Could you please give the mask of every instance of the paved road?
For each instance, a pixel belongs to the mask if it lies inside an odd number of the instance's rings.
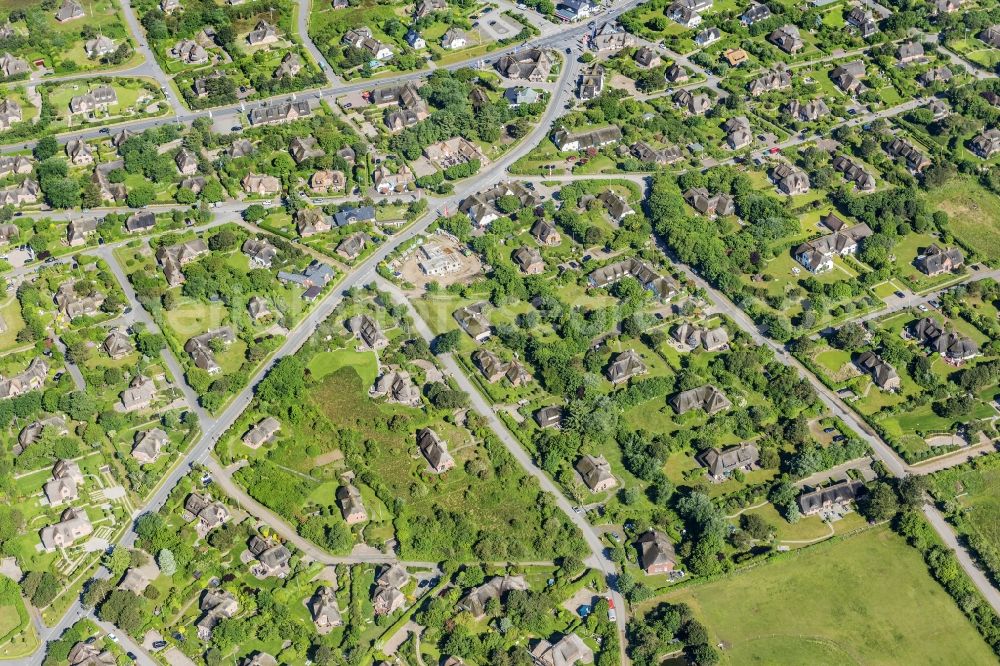
[[[329,84],[334,85],[340,83],[339,79],[334,75],[327,61],[310,37],[308,27],[311,14],[311,0],[299,0],[299,5],[297,13],[297,18],[298,34],[306,48],[314,60],[320,66]],[[334,11],[328,7],[327,10]]]
[[[953,551],[962,567],[972,580],[975,585],[996,613],[1000,613],[1000,592],[992,584],[988,577],[979,567],[967,549],[959,542],[953,529],[936,507],[926,503],[923,508],[924,514],[949,549]]]
[[[621,664],[628,664],[624,638],[627,621],[627,607],[614,584],[617,574],[615,565],[608,556],[606,547],[584,513],[575,511],[573,505],[543,471],[537,467],[531,457],[455,360],[451,354],[441,354],[438,358],[445,370],[470,397],[472,408],[486,420],[490,427],[521,467],[537,481],[542,490],[554,496],[557,505],[580,530],[591,553],[586,564],[600,570],[608,582],[617,612],[616,617],[620,639]],[[429,326],[399,287],[380,277],[375,281],[380,288],[393,294],[399,302],[406,306],[418,333],[429,343],[435,337]]]
[[[401,561],[393,555],[375,552],[345,556],[333,556],[310,541],[301,537],[287,521],[253,499],[238,484],[234,482],[227,471],[213,458],[207,458],[205,465],[212,475],[214,481],[227,495],[236,500],[241,507],[256,518],[262,520],[287,541],[314,560],[328,565],[374,563],[378,564],[399,562],[405,566],[410,566],[438,571],[438,562]]]
[[[138,21],[129,0],[120,0],[122,11],[125,17],[128,28],[138,45],[138,51],[145,57],[145,63],[140,68],[143,76],[154,78],[160,86],[175,115],[180,115],[187,110],[177,97],[170,85],[169,79],[159,66],[154,54],[148,44],[144,31]]]
[[[331,314],[349,289],[368,284],[376,278],[376,266],[402,244],[423,233],[438,215],[432,209],[404,231],[392,237],[341,281],[288,335],[285,341],[268,362],[255,373],[243,390],[232,399],[224,411],[216,417],[205,416],[201,424],[202,436],[179,462],[164,478],[158,488],[135,516],[159,510],[165,503],[173,487],[187,474],[194,463],[207,464],[214,445],[250,404],[256,386],[279,360],[298,351],[319,324]],[[507,154],[486,167],[478,178],[468,180],[458,186],[452,196],[446,200],[437,200],[443,207],[454,209],[463,198],[504,178],[510,165],[533,148],[549,131],[552,123],[562,111],[566,98],[564,93],[556,93],[541,120],[523,140]],[[63,632],[81,616],[82,609],[78,599],[70,608],[59,623],[41,635],[42,645]],[[110,253],[113,245],[99,248],[111,257],[110,265],[118,269],[115,273],[139,318],[142,308],[121,269]],[[560,77],[560,84],[574,80],[580,66],[574,60],[566,64]],[[130,548],[137,539],[133,524],[125,532],[119,543]],[[224,210],[225,215],[234,215],[242,204],[234,202]],[[38,650],[29,663],[39,665],[44,657],[44,650]],[[183,392],[193,408],[198,404],[188,388]],[[176,379],[184,387],[183,373],[178,373]]]
[[[777,359],[784,364],[795,368],[812,386],[821,400],[835,417],[839,418],[871,447],[875,455],[886,467],[893,476],[901,478],[909,474],[919,474],[960,464],[966,461],[969,451],[960,451],[935,463],[934,467],[911,466],[899,458],[897,454],[832,391],[779,344],[761,334],[752,320],[723,294],[714,288],[685,266],[678,264],[709,296],[717,310],[725,314],[752,337],[757,344],[767,346],[775,351]],[[931,524],[943,540],[955,551],[962,566],[975,585],[996,611],[1000,614],[1000,594],[976,565],[973,557],[957,539],[953,529],[934,508],[924,508]]]
[[[166,119],[145,119],[115,123],[114,128],[126,127],[137,132],[153,127],[173,122],[191,123],[196,118],[212,118],[219,125],[242,125],[251,109],[280,103],[294,99],[311,99],[326,98],[419,80],[428,76],[429,70],[402,73],[391,77],[335,85],[317,90],[304,91],[275,97],[262,101],[237,104],[198,111],[179,110],[176,118]],[[510,45],[484,56],[464,60],[439,68],[451,71],[483,64],[493,63],[503,55],[526,48],[563,49],[574,40],[590,31],[586,24],[578,23],[571,26],[563,26],[563,30],[520,44]],[[642,0],[627,0],[594,19],[598,21],[611,20],[639,4]],[[72,138],[91,139],[103,136],[99,128],[61,135],[57,138],[64,143]],[[35,141],[1,145],[0,150],[13,151],[32,148]]]

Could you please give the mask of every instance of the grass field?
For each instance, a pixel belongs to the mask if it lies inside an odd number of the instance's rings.
[[[957,501],[962,510],[959,526],[961,532],[966,535],[979,537],[983,542],[976,546],[980,556],[995,571],[1000,570],[1000,465],[987,463],[972,468],[968,466],[942,471],[933,475],[932,491],[940,499],[946,501]]]
[[[949,226],[954,236],[969,246],[974,248],[984,259],[991,260],[1000,259],[1000,198],[986,190],[971,178],[955,177],[942,186],[932,189],[927,196],[933,209],[945,211],[949,216]]]
[[[359,352],[344,349],[335,351],[317,353],[311,360],[307,367],[316,379],[321,379],[344,367],[352,367],[361,379],[364,386],[370,386],[374,383],[377,373],[377,358],[373,352]]]
[[[664,597],[668,602],[689,604],[697,617],[707,625],[712,643],[724,642],[723,664],[800,664],[840,666],[852,664],[996,664],[996,657],[948,596],[930,576],[919,554],[889,529],[884,527],[869,530],[828,545],[810,548],[788,558],[727,578],[684,588]]]
[[[11,296],[0,304],[0,316],[5,324],[0,329],[0,350],[5,350],[13,347],[17,345],[16,338],[18,333],[23,329],[25,324],[21,315],[20,305],[16,297]]]

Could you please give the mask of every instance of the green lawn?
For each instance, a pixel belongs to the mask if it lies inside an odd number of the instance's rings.
[[[10,296],[0,307],[0,317],[4,321],[4,326],[0,332],[0,350],[4,350],[16,346],[16,338],[19,331],[23,329],[25,324],[21,315],[20,305],[16,297]]]
[[[352,367],[362,380],[363,386],[370,386],[374,383],[377,373],[377,358],[373,352],[359,352],[346,349],[319,353],[310,360],[307,367],[311,374],[318,380],[344,367]]]
[[[945,592],[930,576],[919,554],[887,528],[881,526],[833,543],[799,551],[784,559],[705,584],[686,587],[664,597],[670,603],[687,603],[709,628],[711,643],[724,642],[722,664],[800,664],[840,666],[847,664],[996,664],[996,657]]]
[[[220,302],[210,303],[204,303],[192,300],[185,302],[170,310],[165,311],[164,315],[170,327],[182,344],[191,337],[221,326],[228,313],[224,304]]]
[[[1000,198],[986,190],[973,179],[966,177],[955,177],[944,185],[931,189],[927,196],[933,209],[945,211],[949,217],[949,226],[954,236],[970,247],[987,260],[1000,259]]]

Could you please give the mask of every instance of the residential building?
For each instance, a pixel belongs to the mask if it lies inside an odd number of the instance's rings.
[[[378,193],[384,195],[406,191],[408,185],[415,180],[415,176],[409,167],[405,164],[401,164],[395,173],[392,172],[383,164],[376,168],[372,175],[375,189]]]
[[[361,223],[374,222],[376,218],[375,207],[367,206],[363,206],[344,209],[334,214],[333,218],[333,222],[338,228]]]
[[[448,50],[455,50],[465,48],[468,43],[465,33],[457,28],[451,27],[443,34],[441,41],[441,48]]]
[[[727,194],[719,193],[712,196],[706,188],[699,187],[690,189],[684,193],[684,198],[687,203],[698,212],[703,215],[709,217],[725,216],[733,214],[735,210],[734,203],[732,197]]]
[[[191,338],[184,344],[184,349],[190,356],[195,366],[210,374],[215,374],[221,371],[221,366],[216,362],[214,351],[216,345],[227,347],[237,340],[235,334],[229,326],[224,326]]]
[[[768,92],[790,89],[792,85],[792,79],[790,71],[779,68],[773,70],[769,70],[748,84],[748,89],[752,97],[757,97]]]
[[[580,20],[588,20],[597,10],[597,5],[589,0],[559,0],[555,9],[555,13],[558,18],[565,22],[572,22]]]
[[[849,182],[854,182],[858,190],[863,191],[871,191],[875,189],[875,179],[867,170],[850,159],[841,155],[839,155],[833,158],[831,164],[835,170],[841,172]]]
[[[277,276],[280,282],[296,284],[308,288],[316,287],[320,288],[326,285],[333,278],[335,274],[332,268],[324,263],[314,260],[300,273],[292,273],[280,270]]]
[[[455,462],[448,450],[447,445],[438,435],[435,431],[429,428],[423,428],[417,432],[417,443],[421,453],[427,460],[431,471],[439,474],[447,471],[455,467]]]
[[[661,166],[670,165],[684,158],[681,148],[673,145],[669,145],[663,148],[655,148],[644,141],[637,141],[631,148],[631,154],[641,162]]]
[[[40,532],[41,547],[47,552],[69,547],[79,540],[93,533],[93,527],[84,509],[70,508],[64,510],[58,523],[44,527]]]
[[[82,95],[72,97],[69,106],[71,114],[92,114],[97,111],[106,111],[112,106],[118,104],[117,94],[114,88],[110,86],[103,85],[95,88]]]
[[[15,101],[11,99],[5,99],[0,102],[0,129],[9,129],[14,123],[22,121],[23,115],[21,106]],[[8,156],[1,159],[7,162],[14,160],[28,160],[21,156]],[[2,172],[3,168],[0,168],[0,172]],[[2,174],[7,176],[7,173]]]
[[[17,206],[25,204],[33,204],[37,202],[41,192],[38,182],[29,178],[24,180],[20,185],[10,187],[0,190],[0,205],[10,205]]]
[[[738,67],[744,63],[749,59],[749,55],[743,48],[730,48],[723,52],[723,56],[731,67]]]
[[[208,63],[209,55],[208,51],[194,40],[187,39],[179,41],[171,48],[170,55],[174,58],[186,64],[199,65]]]
[[[366,233],[358,231],[352,234],[343,239],[336,247],[337,254],[346,259],[352,261],[359,257],[370,239]]]
[[[926,346],[930,352],[937,352],[946,360],[957,365],[981,354],[978,345],[971,339],[943,327],[933,317],[925,317],[911,326],[911,335],[920,343]]]
[[[855,361],[855,365],[863,372],[870,375],[876,386],[883,390],[894,391],[899,390],[901,386],[901,379],[893,366],[882,359],[873,351],[869,350],[861,354]]]
[[[198,172],[198,160],[196,155],[186,148],[182,148],[175,156],[175,163],[180,175],[191,176]]]
[[[156,221],[155,213],[151,211],[140,211],[129,216],[124,223],[124,227],[127,233],[135,233],[149,230],[155,227]]]
[[[994,48],[1000,48],[1000,25],[992,25],[983,30],[979,35],[979,39],[988,45]]]
[[[410,47],[416,50],[420,50],[426,48],[426,41],[420,34],[415,27],[410,27],[404,37],[405,40]]]
[[[209,497],[196,493],[190,493],[185,500],[184,507],[186,514],[190,516],[189,522],[197,520],[197,531],[202,535],[215,528],[224,524],[230,520],[231,516],[225,505],[218,501],[214,501]]]
[[[709,475],[716,480],[721,480],[729,477],[736,470],[746,470],[759,462],[759,451],[756,444],[744,442],[739,444],[721,449],[713,447],[698,454],[695,459],[706,468]]]
[[[557,130],[552,137],[553,142],[560,151],[569,152],[584,150],[596,150],[619,142],[622,138],[621,130],[616,126],[607,126],[598,129],[572,134],[564,129]]]
[[[794,54],[800,51],[804,48],[804,43],[801,37],[798,27],[793,24],[787,24],[778,28],[770,34],[768,39],[782,50],[790,54]]]
[[[82,18],[86,15],[82,6],[75,0],[64,0],[55,16],[56,20],[61,23]]]
[[[423,155],[438,168],[443,169],[477,160],[483,165],[489,164],[487,157],[477,145],[460,136],[430,144],[423,149]]]
[[[142,375],[136,375],[126,390],[120,396],[124,412],[132,412],[148,408],[157,396],[157,390],[154,382],[150,379]]]
[[[65,146],[66,153],[71,163],[76,166],[90,165],[94,163],[93,150],[86,141],[79,139],[71,139]]]
[[[491,326],[486,314],[487,303],[482,302],[465,306],[453,312],[453,316],[464,331],[477,342],[482,342],[489,338],[492,332]]]
[[[687,69],[675,63],[674,63],[667,67],[664,73],[665,80],[669,83],[676,84],[682,84],[688,81],[690,79]]]
[[[878,25],[874,18],[872,12],[859,5],[854,7],[849,13],[847,17],[847,23],[855,28],[862,38],[867,39],[875,35],[878,31]]]
[[[370,350],[378,350],[383,349],[388,346],[389,341],[382,331],[376,320],[368,314],[362,314],[353,317],[347,321],[347,329]]]
[[[347,484],[339,487],[336,493],[337,501],[340,507],[343,518],[348,525],[352,525],[367,521],[368,517],[363,504],[363,500],[360,492],[353,484]]]
[[[270,196],[281,192],[281,183],[279,179],[273,176],[250,173],[240,181],[244,191],[250,194],[254,194],[260,196]]]
[[[616,53],[635,44],[635,39],[632,35],[616,22],[610,21],[606,21],[596,28],[591,34],[588,39],[589,47],[593,50],[599,52],[609,52]]]
[[[71,247],[78,247],[86,244],[87,237],[95,232],[97,228],[97,219],[91,218],[87,219],[77,219],[70,222],[67,227],[67,244]]]
[[[616,385],[627,381],[633,377],[647,373],[647,368],[638,353],[631,349],[618,354],[608,367],[606,371],[606,375],[611,382]]]
[[[810,184],[808,176],[805,171],[797,167],[787,163],[781,162],[774,167],[771,174],[772,180],[781,192],[788,195],[797,195],[807,193],[810,189]]]
[[[318,170],[310,177],[310,189],[316,192],[343,192],[346,188],[347,183],[345,175],[342,171],[336,170]]]
[[[296,228],[300,237],[307,238],[318,234],[327,232],[332,229],[332,221],[318,208],[302,208],[296,212],[295,217]]]
[[[745,26],[749,27],[761,21],[768,20],[771,16],[771,12],[768,6],[764,4],[753,3],[744,13],[740,15],[740,22]]]
[[[44,485],[44,493],[51,507],[76,500],[79,495],[79,487],[83,485],[84,477],[77,463],[71,460],[64,460],[60,459],[54,465],[52,471],[52,478]]]
[[[536,104],[540,99],[540,94],[536,89],[519,86],[515,87],[507,88],[504,93],[504,97],[510,106],[515,108],[525,104]]]
[[[258,422],[246,432],[241,441],[248,447],[255,450],[266,444],[272,442],[280,431],[281,425],[277,418],[268,416]]]
[[[594,662],[593,652],[576,633],[571,633],[564,636],[554,644],[545,639],[540,640],[530,652],[535,666],[573,666],[577,664],[589,664]]]
[[[103,341],[102,348],[109,357],[116,360],[120,360],[131,354],[134,350],[130,337],[122,328],[114,328]]]
[[[205,590],[199,602],[199,607],[203,614],[195,625],[198,637],[204,641],[210,640],[212,632],[222,619],[233,618],[239,610],[239,602],[233,594],[219,587]]]
[[[635,214],[635,210],[630,206],[624,197],[610,190],[605,190],[596,197],[604,206],[612,220],[617,223],[621,223],[627,217]]]
[[[463,597],[459,601],[457,605],[458,610],[467,612],[478,620],[485,619],[487,612],[487,605],[494,599],[503,603],[510,592],[515,590],[524,591],[530,589],[524,576],[516,576],[506,575],[504,576],[495,576],[482,584],[473,588]]]
[[[561,244],[561,236],[553,225],[543,219],[539,219],[533,225],[530,232],[540,245],[549,246],[555,246]]]
[[[415,18],[422,18],[436,12],[446,11],[448,7],[446,0],[420,0],[416,5],[414,14]]]
[[[937,83],[947,83],[951,81],[953,77],[953,72],[948,66],[942,66],[929,69],[922,73],[917,77],[917,81],[923,86],[928,87],[932,86]],[[934,99],[931,103],[943,104],[940,100]]]
[[[303,70],[303,65],[299,55],[293,52],[289,52],[284,56],[274,74],[274,78],[281,78],[285,77],[292,78],[298,75]]]
[[[110,650],[98,648],[95,644],[81,641],[73,645],[67,657],[68,666],[114,666],[117,662],[115,655]]]
[[[278,103],[273,105],[264,104],[251,110],[249,114],[250,123],[254,126],[285,123],[300,119],[311,115],[312,111],[307,100],[302,100]]]
[[[703,410],[709,415],[713,415],[730,407],[731,403],[725,395],[719,389],[712,385],[707,384],[700,387],[681,392],[671,397],[669,403],[679,415],[695,409]]]
[[[6,52],[0,59],[0,73],[5,78],[13,78],[29,74],[31,69],[26,60],[13,56],[10,52]]]
[[[867,489],[862,481],[845,479],[826,488],[822,488],[804,492],[800,494],[798,502],[801,513],[805,516],[810,516],[821,512],[835,509],[842,510],[865,493]]]
[[[97,314],[105,299],[104,295],[96,290],[86,294],[79,293],[76,289],[77,280],[70,280],[61,284],[57,290],[54,299],[60,313],[70,320],[83,316],[91,316]]]
[[[321,634],[343,624],[334,589],[328,586],[320,586],[310,600],[308,606],[314,623]]]
[[[799,100],[791,100],[785,107],[786,112],[793,118],[801,122],[813,122],[825,116],[829,115],[830,111],[824,100],[818,98],[802,104]]]
[[[866,74],[866,68],[863,60],[854,60],[839,65],[831,71],[830,77],[834,84],[838,86],[844,92],[850,94],[855,94],[863,91],[865,87],[862,81]]]
[[[368,28],[364,26],[352,29],[347,32],[342,39],[342,43],[364,52],[373,59],[381,61],[387,60],[392,58],[394,53],[390,48],[381,42],[373,38],[373,32]]]
[[[672,98],[675,105],[686,110],[689,115],[703,115],[712,108],[712,101],[707,95],[699,93],[693,93],[687,89],[677,91]]]
[[[605,79],[605,72],[604,67],[600,65],[596,65],[585,72],[581,74],[578,85],[578,97],[583,101],[589,101],[599,96],[603,91]]]
[[[135,435],[133,448],[131,454],[134,459],[141,464],[153,464],[162,454],[164,449],[169,443],[169,439],[166,433],[162,430],[158,428],[154,428]]]
[[[176,286],[184,282],[184,277],[181,268],[189,263],[199,259],[209,253],[209,248],[203,239],[196,238],[191,240],[168,246],[161,246],[156,252],[156,257],[163,269],[164,274],[170,286]]]
[[[514,251],[513,256],[514,261],[525,274],[532,275],[542,274],[545,270],[545,262],[539,250],[533,247],[523,246]]]
[[[657,300],[666,301],[677,293],[678,286],[674,280],[667,276],[662,276],[641,260],[633,257],[616,262],[594,270],[588,277],[588,285],[593,288],[602,288],[607,287],[625,277],[633,277],[648,291],[652,293]]]
[[[929,276],[934,276],[953,271],[964,264],[964,257],[962,252],[958,247],[942,248],[936,244],[931,244],[916,260],[917,269]]]
[[[270,317],[272,313],[269,308],[268,302],[263,297],[255,295],[249,299],[247,307],[249,315],[255,322]]]
[[[551,57],[542,49],[530,48],[511,54],[506,54],[497,59],[495,67],[500,74],[509,79],[518,80],[526,80],[534,82],[543,82],[547,80],[553,64]]]
[[[674,570],[676,566],[676,557],[674,547],[668,537],[662,532],[652,529],[642,534],[634,543],[639,555],[639,565],[647,575],[655,575],[668,573]]]
[[[721,39],[721,31],[716,27],[710,27],[700,31],[695,35],[694,40],[697,45],[701,47],[707,46]]]
[[[498,199],[507,196],[512,196],[516,198],[521,208],[533,209],[541,202],[533,192],[520,183],[508,181],[499,184],[487,190],[481,191],[466,198],[459,203],[459,211],[466,214],[476,226],[482,228],[490,224],[493,220],[498,219],[504,215],[496,206]]]
[[[253,144],[248,139],[235,139],[227,151],[228,157],[235,159],[249,156],[253,154],[254,150]]]
[[[920,173],[932,164],[931,160],[908,141],[902,138],[897,137],[885,146],[886,153],[895,158],[900,158],[905,161],[906,166],[911,172]]]
[[[250,237],[244,243],[241,251],[249,257],[249,263],[252,268],[271,268],[273,261],[277,258],[278,252],[277,248],[264,238],[258,238]]]
[[[576,468],[587,487],[594,493],[604,492],[618,486],[617,481],[612,472],[610,464],[603,455],[599,456],[583,455],[576,464]]]
[[[873,233],[868,225],[862,223],[841,231],[826,235],[801,244],[794,250],[794,256],[799,263],[812,273],[821,273],[833,269],[833,257],[838,256],[844,256],[856,254],[862,241]]]
[[[6,378],[0,375],[0,399],[14,398],[42,387],[49,369],[48,363],[44,358],[36,357],[29,364],[25,371],[19,374]]]
[[[277,577],[284,578],[290,569],[291,552],[283,545],[255,534],[248,542],[248,550],[257,559],[257,563],[251,571],[259,578]]]
[[[113,53],[116,49],[116,43],[111,39],[99,33],[98,36],[85,42],[84,49],[89,58],[94,59],[102,57]]]
[[[266,45],[275,43],[279,41],[279,36],[275,27],[265,20],[260,20],[256,25],[254,29],[249,32],[246,39],[249,45]]]
[[[903,64],[907,64],[924,59],[925,52],[922,44],[918,42],[904,42],[897,47],[897,60]]]
[[[290,141],[289,151],[296,163],[300,165],[305,161],[312,158],[325,156],[325,152],[319,145],[317,139],[311,137],[295,137]]]
[[[971,150],[978,156],[984,159],[988,159],[1000,151],[1000,129],[995,128],[991,128],[984,131],[973,139],[970,144]]]
[[[732,150],[738,150],[749,146],[753,141],[753,134],[749,120],[746,116],[735,116],[730,118],[722,125],[727,134],[726,140],[728,147]]]
[[[551,427],[556,428],[560,428],[562,423],[563,412],[562,408],[555,406],[549,406],[537,410],[533,416],[539,428],[543,429]]]

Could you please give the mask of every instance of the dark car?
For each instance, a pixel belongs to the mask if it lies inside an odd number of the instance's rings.
[[[894,295],[898,298],[905,298],[905,294],[901,291],[896,291]]]
[[[109,134],[110,132],[110,128],[105,127],[100,129],[99,132],[103,134]]]
[[[838,435],[833,438],[834,443],[835,442],[841,442],[846,440],[846,437],[843,435]]]
[[[236,126],[231,127],[231,132],[241,132],[243,128],[241,128],[243,127],[238,125]]]
[[[168,644],[167,642],[162,640],[157,640],[159,641],[154,641],[152,644],[152,648],[157,649],[161,649],[167,646]]]
[[[565,49],[565,53],[567,54],[571,54],[572,53],[572,49],[568,47]]]
[[[138,659],[137,655],[130,651],[126,653],[126,655],[129,659],[133,661],[137,661]]]

